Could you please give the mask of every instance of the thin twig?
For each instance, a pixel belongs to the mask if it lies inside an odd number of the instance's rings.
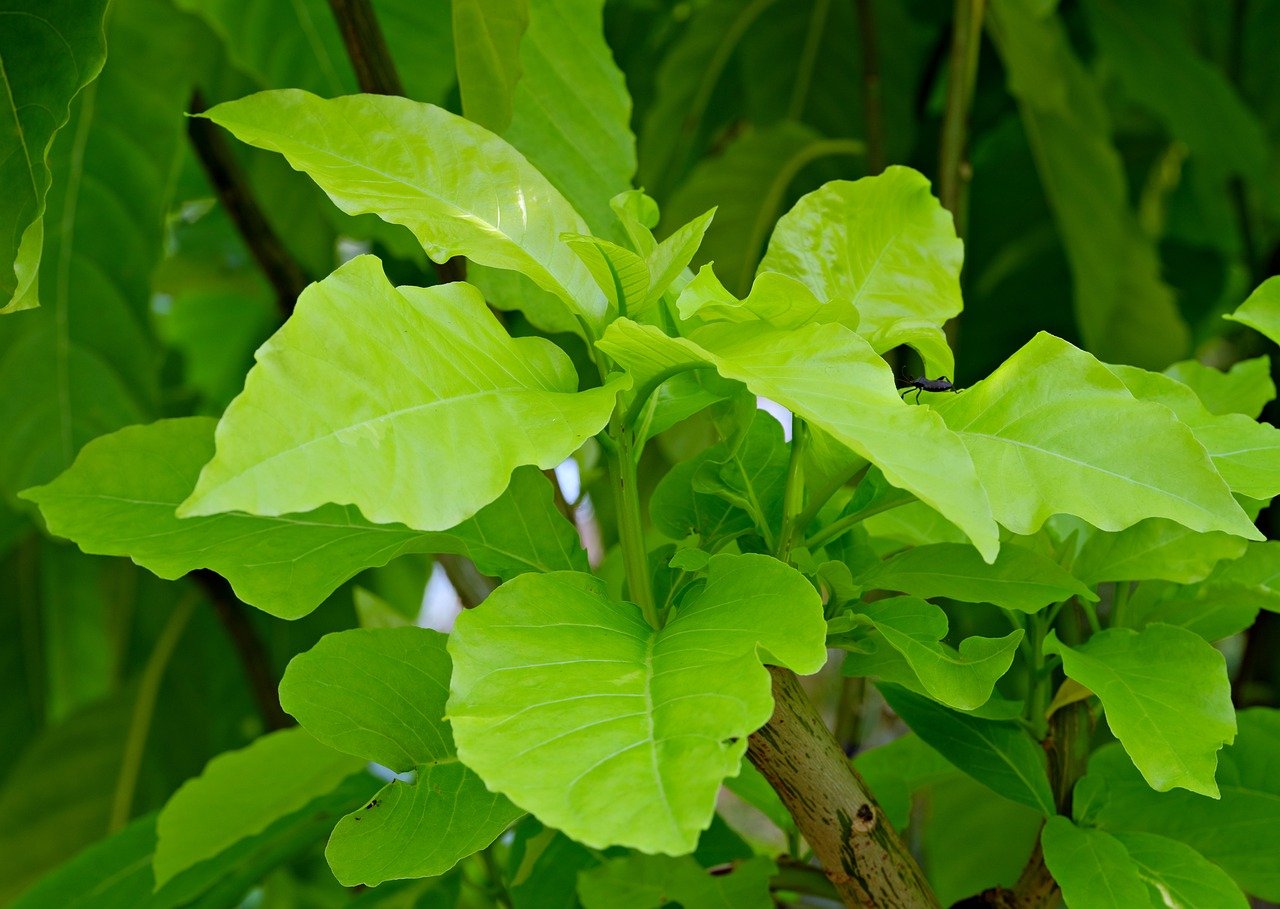
[[[875,175],[883,171],[887,163],[885,143],[881,77],[879,67],[879,57],[872,4],[872,0],[855,0],[855,9],[858,22],[862,61],[863,96],[866,125],[867,167],[868,174]]]
[[[340,31],[361,90],[366,93],[404,96],[402,84],[370,0],[329,0],[329,4]]]
[[[203,117],[192,116],[188,121],[188,131],[192,146],[222,205],[233,222],[274,290],[279,310],[286,316],[292,311],[298,296],[310,281],[270,224],[253,196],[246,178],[219,128]],[[200,91],[196,90],[191,97],[189,108],[191,114],[199,114],[208,109]]]

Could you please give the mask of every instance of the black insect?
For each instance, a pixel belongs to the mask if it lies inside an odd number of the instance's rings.
[[[917,395],[916,400],[918,404],[922,392],[957,392],[960,390],[955,388],[948,376],[943,376],[933,379],[922,377],[912,377],[904,372],[901,378],[896,379],[896,386],[904,397],[914,389]]]
[[[378,807],[380,804],[380,800],[376,798],[370,801],[368,805],[366,805],[366,810],[372,809]]]

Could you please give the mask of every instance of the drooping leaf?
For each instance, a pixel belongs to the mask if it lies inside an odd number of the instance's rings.
[[[890,368],[861,337],[840,325],[811,325],[792,331],[772,330],[759,323],[730,324],[715,323],[693,332],[690,339],[672,339],[655,328],[620,319],[611,324],[599,345],[632,374],[639,389],[655,377],[682,367],[713,366],[722,376],[743,382],[752,392],[779,403],[830,434],[855,453],[877,464],[891,484],[909,491],[964,529],[985,558],[994,558],[998,543],[984,494],[973,475],[968,453],[930,408],[908,406],[897,396]],[[901,445],[904,438],[913,439],[909,449]]]
[[[346,886],[375,886],[389,879],[429,877],[445,873],[460,859],[487,846],[522,813],[501,796],[489,792],[476,774],[460,763],[444,716],[451,662],[445,650],[446,636],[428,629],[409,627],[390,629],[360,629],[331,634],[291,662],[280,687],[281,705],[321,742],[346,753],[376,762],[398,772],[417,771],[413,784],[392,781],[362,809],[340,820],[325,852],[336,877]]]
[[[850,300],[860,316],[858,330],[879,353],[905,343],[920,343],[920,332],[935,336],[922,350],[933,375],[954,373],[954,364],[941,327],[962,310],[959,278],[963,255],[962,243],[956,236],[953,219],[932,194],[928,179],[910,168],[894,166],[879,175],[852,182],[836,180],[801,198],[776,224],[760,269],[800,278],[821,300]]]
[[[921,598],[944,597],[969,602],[985,602],[1030,613],[1073,596],[1096,601],[1097,596],[1049,558],[1025,547],[1004,542],[994,563],[986,564],[973,547],[961,544],[939,543],[911,548],[879,564],[868,573],[855,578],[864,588],[896,591]]]
[[[1255,289],[1240,307],[1225,317],[1254,329],[1280,345],[1280,276],[1268,279]]]
[[[1239,736],[1235,744],[1223,750],[1218,774],[1221,800],[1181,790],[1159,793],[1152,790],[1119,746],[1105,746],[1091,757],[1087,774],[1076,787],[1074,804],[1077,817],[1115,834],[1134,832],[1155,834],[1182,842],[1228,872],[1244,891],[1270,901],[1280,900],[1280,869],[1274,859],[1280,847],[1280,781],[1274,772],[1275,755],[1280,752],[1280,712],[1258,708],[1239,713]]]
[[[1220,532],[1199,533],[1167,519],[1154,518],[1145,520],[1117,532],[1096,532],[1086,539],[1072,565],[1072,573],[1088,586],[1095,586],[1101,582],[1161,579],[1190,585],[1207,577],[1218,562],[1240,556],[1249,544],[1243,538]]]
[[[50,532],[75,540],[86,552],[126,556],[164,578],[173,579],[197,568],[210,568],[224,575],[243,600],[281,618],[296,618],[313,610],[338,586],[361,569],[381,565],[408,552],[455,552],[470,558],[482,572],[505,579],[526,571],[585,570],[588,565],[574,528],[556,511],[549,483],[532,467],[516,469],[510,488],[474,516],[446,532],[422,533],[400,525],[370,524],[352,506],[326,505],[310,513],[268,516],[234,513],[179,520],[174,511],[194,486],[202,467],[214,454],[214,419],[184,418],[124,429],[89,443],[69,470],[51,484],[26,491],[23,496],[39,505]]]
[[[391,287],[376,257],[362,255],[303,293],[292,318],[259,352],[243,393],[230,405],[217,430],[217,455],[203,470],[194,492],[179,510],[180,516],[200,516],[236,509],[269,516],[308,511],[329,502],[355,505],[371,522],[404,524],[420,530],[448,530],[499,496],[518,465],[553,468],[604,425],[612,408],[616,385],[577,393],[577,376],[567,356],[543,338],[510,339],[474,287],[461,282],[429,288]],[[516,418],[529,430],[514,436],[503,429]],[[456,443],[464,436],[485,441],[469,447]]]
[[[1109,726],[1153,789],[1161,792],[1178,787],[1217,798],[1220,791],[1215,779],[1219,749],[1235,739],[1236,725],[1224,659],[1220,653],[1194,633],[1172,625],[1152,624],[1140,631],[1112,627],[1071,648],[1051,634],[1044,651],[1061,655],[1065,673],[1095,693],[1103,704]]]
[[[606,316],[606,300],[579,259],[558,240],[562,233],[587,233],[586,225],[565,199],[517,150],[481,127],[434,106],[389,96],[361,95],[325,100],[299,90],[280,90],[261,93],[213,108],[205,115],[247,143],[283,154],[294,168],[305,172],[348,214],[374,213],[389,222],[408,226],[435,262],[460,254],[479,264],[518,271],[561,302],[529,314],[536,323],[553,330],[581,331],[580,321],[595,330]],[[391,130],[400,142],[370,142],[369,137]]]
[[[448,646],[455,663],[448,712],[461,758],[494,789],[587,846],[626,845],[646,851],[680,854],[690,851],[713,815],[716,791],[725,777],[737,772],[750,733],[767,721],[772,707],[769,678],[760,659],[808,674],[825,663],[825,625],[818,595],[797,571],[765,556],[719,555],[712,557],[705,588],[687,599],[661,631],[648,626],[637,606],[607,598],[602,581],[580,574],[529,575],[506,583],[477,608],[460,616]]]
[[[35,307],[38,302],[38,275],[44,239],[45,200],[51,178],[48,155],[55,134],[69,121],[71,99],[100,73],[107,52],[102,24],[107,1],[49,3],[38,0],[8,0],[0,11],[7,25],[0,32],[0,185],[7,187],[0,205],[0,235],[5,241],[0,253],[0,314]]]
[[[1271,378],[1271,364],[1268,355],[1238,362],[1225,372],[1204,365],[1194,360],[1179,361],[1165,369],[1164,374],[1192,387],[1210,413],[1219,414],[1240,413],[1255,419],[1260,415],[1264,406],[1276,397],[1276,388]]]
[[[1148,517],[1164,517],[1199,531],[1221,531],[1256,540],[1259,533],[1235,501],[1196,437],[1163,405],[1137,400],[1108,368],[1088,354],[1051,335],[1039,333],[984,381],[932,405],[964,441],[990,498],[997,521],[1017,533],[1030,536],[1053,514],[1073,514],[1104,530],[1120,530]]]
[[[1153,904],[1138,870],[1122,843],[1106,832],[1078,827],[1065,817],[1053,816],[1046,823],[1041,839],[1046,864],[1061,888],[1067,905],[1103,909],[1143,909]]]
[[[766,856],[757,856],[744,862],[735,862],[730,869],[710,873],[690,857],[675,858],[661,855],[635,855],[611,860],[579,874],[578,890],[584,909],[650,909],[673,902],[688,909],[769,909],[774,905],[769,886],[770,878],[778,871],[775,862]]]
[[[153,867],[157,886],[162,886],[182,872],[266,830],[269,825],[335,789],[352,775],[363,773],[366,762],[332,750],[301,729],[290,729],[266,735],[245,748],[213,758],[200,776],[187,782],[173,795],[158,816],[156,824],[157,839]]]
[[[1141,229],[1130,206],[1122,160],[1111,142],[1109,118],[1098,88],[1072,50],[1064,25],[1050,7],[1040,12],[1020,0],[993,0],[987,23],[1008,75],[1010,92],[1018,99],[1022,121],[1048,201],[1071,267],[1076,318],[1088,347],[1102,359],[1160,369],[1186,354],[1190,336],[1167,285],[1160,278],[1158,257],[1152,240]]]
[[[1208,909],[1247,909],[1249,902],[1238,886],[1225,871],[1185,844],[1163,836],[1144,833],[1116,833],[1113,837],[1123,845],[1138,874],[1158,896],[1157,906],[1172,904],[1176,906],[1201,907]]]
[[[880,689],[889,705],[925,743],[929,744],[955,766],[1002,796],[1033,808],[1051,817],[1056,811],[1047,771],[1044,750],[1023,728],[1013,723],[986,720],[948,709],[931,700],[894,685],[881,685]]]
[[[467,118],[493,132],[500,133],[510,124],[513,110],[513,93],[522,73],[520,54],[521,41],[529,24],[529,1],[524,0],[454,0],[451,4],[455,55],[463,110]]]
[[[941,608],[914,597],[895,597],[856,604],[853,608],[853,620],[873,626],[877,634],[848,653],[844,665],[844,674],[873,676],[925,691],[934,699],[959,710],[974,710],[990,700],[996,682],[1010,667],[1024,632],[1017,630],[1001,638],[968,637],[961,641],[958,650],[942,642],[948,631],[948,620]]]

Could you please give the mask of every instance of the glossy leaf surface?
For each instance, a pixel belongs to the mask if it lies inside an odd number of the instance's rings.
[[[1136,866],[1121,843],[1108,833],[1078,827],[1065,817],[1053,816],[1046,823],[1041,840],[1046,864],[1061,887],[1067,905],[1108,909],[1137,909],[1153,905]]]

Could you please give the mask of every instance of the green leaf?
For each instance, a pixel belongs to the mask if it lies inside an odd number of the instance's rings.
[[[657,306],[660,296],[678,281],[701,246],[706,233],[713,220],[716,209],[712,208],[674,231],[647,253],[646,261],[652,278],[642,315]]]
[[[475,288],[462,282],[429,288],[391,287],[376,257],[361,255],[303,293],[293,316],[259,351],[243,393],[230,405],[217,430],[217,452],[179,513],[183,517],[238,510],[267,515],[304,512],[329,502],[355,505],[371,522],[404,524],[420,530],[447,530],[501,495],[516,467],[530,463],[546,469],[556,466],[606,423],[613,406],[617,383],[577,394],[577,375],[567,355],[541,338],[510,339]],[[469,447],[454,444],[463,429],[486,444]],[[528,430],[512,436],[505,427],[517,418]]]
[[[567,234],[561,238],[581,259],[608,300],[611,308],[625,315],[641,310],[644,306],[650,286],[650,274],[645,261],[634,252],[605,240],[590,236]]]
[[[730,869],[714,873],[702,868],[690,857],[675,858],[659,855],[635,855],[606,862],[579,874],[578,892],[584,909],[652,909],[672,902],[688,909],[770,909],[775,905],[769,889],[769,880],[778,871],[775,862],[766,856],[757,856],[744,862],[735,862]]]
[[[587,233],[586,224],[563,197],[517,150],[481,127],[437,107],[390,96],[362,95],[325,100],[299,90],[269,91],[217,106],[204,114],[247,143],[283,154],[294,168],[305,172],[348,214],[374,213],[388,222],[408,226],[435,262],[460,254],[481,265],[517,271],[560,300],[560,306],[529,314],[533,320],[550,329],[579,331],[579,321],[597,330],[606,318],[606,300],[579,259],[558,240],[562,233]],[[371,142],[369,137],[389,133],[411,144],[412,154],[401,154],[402,144]]]
[[[320,743],[303,729],[289,729],[264,736],[242,750],[225,753],[211,760],[201,775],[185,783],[169,800],[157,818],[157,843],[153,865],[157,886],[161,886],[181,872],[265,830],[271,823],[292,813],[334,789],[353,774],[364,772],[365,762],[337,752]]]
[[[1168,286],[1161,281],[1159,259],[1152,239],[1143,232],[1130,206],[1123,163],[1111,140],[1111,124],[1097,84],[1074,54],[1065,29],[1056,13],[1039,15],[1023,0],[993,0],[987,23],[1005,67],[1011,93],[1018,99],[1022,121],[1049,205],[1071,267],[1076,318],[1088,348],[1105,360],[1159,368],[1186,354],[1190,336]]]
[[[855,181],[833,181],[801,198],[776,224],[760,269],[799,278],[821,300],[848,299],[860,315],[858,330],[880,354],[904,343],[920,343],[921,330],[934,336],[932,342],[923,345],[931,375],[951,374],[955,367],[941,327],[962,310],[959,279],[964,249],[955,232],[953,219],[932,194],[928,179],[908,167],[892,166],[879,175]]]
[[[71,100],[100,73],[107,53],[103,25],[106,0],[50,3],[45,0],[9,0],[4,4],[5,28],[0,30],[0,185],[7,187],[0,208],[0,236],[5,240],[0,255],[0,314],[37,306],[38,274],[44,240],[45,200],[51,178],[48,156],[55,134],[69,121]]]
[[[941,608],[914,597],[895,597],[854,605],[854,619],[873,626],[880,636],[868,642],[873,649],[849,652],[843,669],[846,675],[869,675],[923,689],[930,697],[958,710],[974,710],[990,700],[996,682],[1010,667],[1024,632],[1017,630],[1001,638],[966,637],[957,650],[942,642],[948,631],[948,620]]]
[[[498,134],[509,125],[512,117],[514,89],[522,74],[519,50],[521,41],[529,24],[529,2],[525,0],[455,0],[451,3],[455,56],[463,110],[468,119]]]
[[[1224,656],[1192,632],[1172,625],[1152,624],[1141,631],[1119,628],[1104,630],[1077,647],[1069,647],[1050,634],[1044,652],[1061,655],[1065,674],[1094,692],[1101,701],[1111,728],[1151,787],[1159,792],[1178,787],[1217,798],[1220,793],[1215,778],[1218,751],[1235,738],[1236,726]]]
[[[1118,833],[1113,836],[1126,850],[1139,875],[1159,897],[1154,904],[1221,909],[1248,909],[1249,901],[1228,874],[1189,846],[1163,836],[1143,833]]]
[[[887,817],[895,828],[900,830],[911,822],[912,795],[922,788],[936,782],[960,778],[960,773],[952,764],[915,734],[908,733],[887,743],[860,751],[854,758],[854,765],[877,798]],[[989,790],[982,789],[990,802]]]
[[[996,520],[1016,533],[1030,536],[1053,514],[1073,514],[1104,530],[1119,530],[1150,517],[1163,517],[1200,531],[1222,531],[1257,540],[1258,531],[1238,505],[1195,436],[1164,405],[1137,400],[1105,365],[1065,341],[1041,332],[987,378],[958,395],[949,395],[932,406],[964,441],[990,497]]]
[[[1072,566],[1072,574],[1091,587],[1103,582],[1161,579],[1190,585],[1207,577],[1218,562],[1239,557],[1250,543],[1239,537],[1220,532],[1198,533],[1170,520],[1157,518],[1145,520],[1115,533],[1095,532],[1086,539]]]
[[[242,600],[283,618],[296,618],[311,611],[348,578],[364,568],[381,566],[408,552],[453,552],[470,558],[482,572],[506,579],[527,571],[585,570],[588,564],[575,530],[556,510],[550,485],[534,467],[517,468],[510,488],[474,516],[444,533],[422,533],[403,526],[370,524],[351,506],[326,505],[310,513],[270,516],[235,513],[179,520],[174,511],[194,486],[202,467],[214,454],[214,419],[196,417],[162,421],[148,426],[130,427],[88,443],[69,470],[50,484],[23,492],[23,497],[38,503],[50,532],[76,541],[86,553],[127,556],[165,579],[175,579],[197,568],[211,568],[226,577]]]
[[[1280,848],[1280,778],[1275,773],[1275,757],[1280,751],[1280,712],[1255,707],[1238,714],[1239,736],[1234,746],[1224,749],[1218,774],[1221,796],[1220,801],[1181,790],[1154,793],[1119,746],[1103,747],[1090,758],[1088,773],[1076,787],[1074,804],[1077,817],[1115,833],[1143,831],[1181,841],[1228,872],[1244,891],[1270,901],[1280,900],[1280,868],[1274,860]]]
[[[989,602],[1004,608],[1033,613],[1045,606],[1077,596],[1096,601],[1097,596],[1051,559],[1032,550],[1004,542],[994,563],[987,565],[971,545],[939,543],[909,549],[879,564],[868,573],[855,578],[863,588],[896,591],[921,598],[944,597],[974,603]]]
[[[1047,771],[1044,749],[1018,724],[983,719],[956,712],[898,686],[881,684],[880,689],[889,705],[923,741],[934,748],[956,767],[1000,795],[1052,816],[1056,811]]]
[[[825,624],[818,595],[800,573],[764,555],[717,555],[711,559],[705,588],[686,599],[662,630],[651,629],[636,606],[607,598],[603,581],[576,572],[525,576],[506,583],[477,608],[460,615],[448,646],[455,663],[448,712],[462,761],[479,773],[487,785],[584,844],[597,848],[615,844],[676,855],[691,851],[714,813],[715,794],[724,778],[737,772],[749,734],[767,722],[772,709],[769,678],[761,660],[811,674],[825,663]]]
[[[967,451],[930,408],[909,406],[898,397],[890,368],[861,337],[841,325],[809,325],[793,331],[771,330],[758,323],[732,324],[716,323],[694,331],[689,339],[672,339],[654,328],[621,319],[612,323],[598,346],[631,372],[639,389],[662,373],[711,365],[723,376],[743,382],[751,391],[779,403],[824,430],[855,453],[876,463],[892,485],[909,491],[962,528],[985,558],[994,558],[999,542],[983,490],[978,486]]]
[[[1104,831],[1079,828],[1065,817],[1055,816],[1048,819],[1041,837],[1045,863],[1062,889],[1063,897],[1067,905],[1092,909],[1137,909],[1154,905],[1137,868],[1122,843]]]
[[[677,302],[681,317],[687,320],[697,318],[700,322],[719,321],[739,323],[760,321],[781,329],[799,328],[812,322],[838,322],[853,330],[858,329],[858,313],[848,301],[838,300],[825,303],[799,279],[774,272],[762,271],[756,276],[748,295],[743,301],[733,296],[721,283],[710,265],[704,265],[681,293]]]
[[[1276,397],[1276,388],[1271,378],[1271,359],[1266,355],[1234,363],[1226,373],[1193,360],[1179,361],[1166,368],[1163,373],[1191,387],[1211,413],[1218,414],[1240,413],[1255,419],[1260,415],[1264,406]]]
[[[489,792],[476,774],[459,762],[444,715],[451,664],[445,649],[447,636],[427,629],[410,627],[390,629],[358,629],[327,635],[310,650],[292,659],[280,687],[281,704],[318,740],[338,750],[382,764],[398,772],[417,771],[413,784],[392,781],[365,807],[340,821],[325,852],[334,874],[344,886],[377,885],[389,879],[428,877],[444,874],[462,858],[486,847],[523,813],[501,796]]]
[[[1233,313],[1224,317],[1245,325],[1261,333],[1275,343],[1280,344],[1280,276],[1268,279],[1256,288],[1239,308]]]

